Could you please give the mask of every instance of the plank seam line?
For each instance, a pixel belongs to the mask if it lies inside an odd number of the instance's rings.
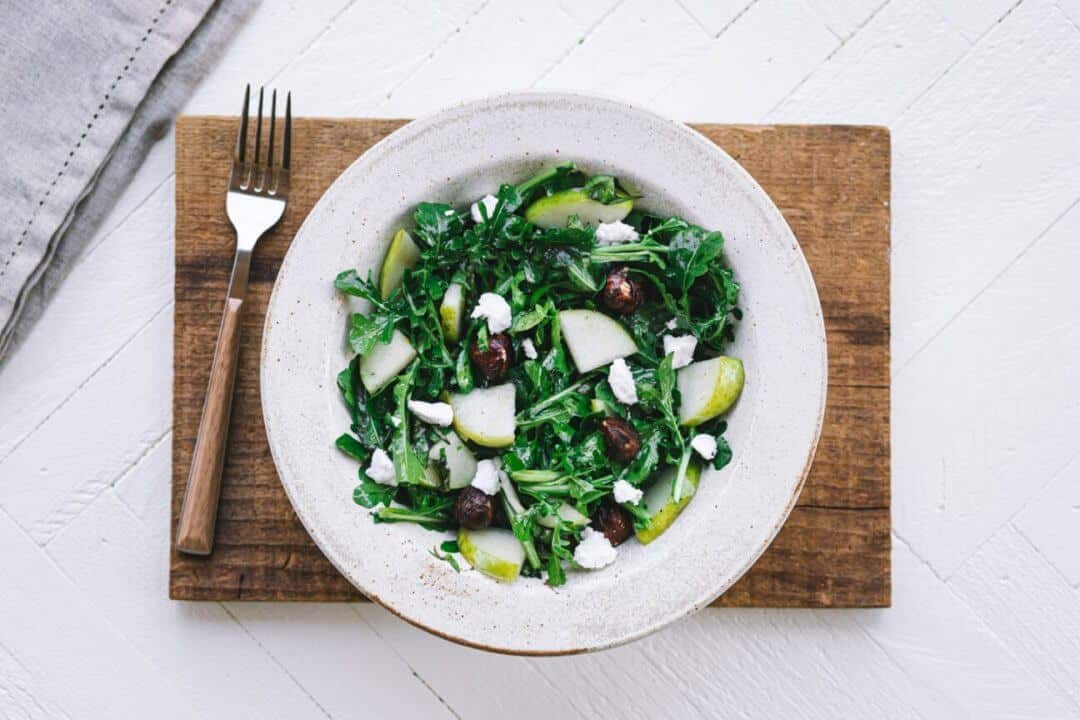
[[[564,697],[580,718],[591,717],[597,717],[596,713],[587,713],[578,703],[574,698],[572,693],[567,693],[561,690],[535,659],[526,657],[525,664],[529,665],[548,687],[555,693]]]
[[[455,27],[453,31],[446,34],[430,51],[425,58],[421,59],[413,70],[406,74],[404,78],[395,84],[387,91],[384,99],[380,106],[385,105],[392,97],[394,93],[412,79],[425,67],[433,61],[435,56],[464,28],[478,15],[490,5],[491,0],[484,0],[478,8],[474,11],[460,24]]]
[[[171,436],[171,427],[151,442],[149,446],[133,461],[117,474],[113,480],[106,482],[92,495],[87,494],[94,489],[87,485],[76,490],[73,498],[69,498],[61,507],[42,520],[35,522],[30,530],[32,536],[40,536],[44,539],[38,545],[47,546],[55,539],[62,529],[82,515],[87,509],[93,506],[98,499],[137,469],[149,455]],[[142,524],[147,524],[130,505],[129,506],[117,492],[116,497],[126,510]]]
[[[864,512],[868,513],[873,512],[878,512],[891,510],[891,506],[853,506],[831,505],[807,504],[797,503],[795,507],[807,510],[840,511],[860,513]]]
[[[1080,600],[1080,584],[1075,584],[1052,562],[1045,555],[1035,543],[1023,530],[1023,529],[1012,520],[1007,523],[1013,530],[1017,532],[1036,554],[1040,556],[1068,587],[1075,591]]]
[[[323,28],[302,48],[286,61],[275,71],[270,75],[266,82],[266,86],[272,83],[290,67],[305,55],[334,28],[335,23],[356,4],[357,0],[350,0],[347,4],[329,18]]]
[[[1067,21],[1078,31],[1080,31],[1080,25],[1075,21],[1070,13],[1064,8],[1059,0],[1054,0],[1054,6],[1065,16]]]
[[[904,666],[900,664],[890,651],[869,632],[863,623],[859,613],[855,613],[855,621],[861,633],[885,656],[886,660],[916,687],[920,688],[945,705],[957,709],[951,699],[941,693],[935,688],[929,688],[917,678],[911,675]],[[921,719],[926,717],[913,706],[909,704],[908,709],[913,710]]]
[[[32,437],[55,415],[61,410],[94,378],[106,367],[138,337],[143,333],[162,311],[171,306],[173,301],[170,299],[155,311],[151,317],[141,325],[114,351],[103,361],[42,419],[21,438],[17,442],[7,453],[0,458],[0,467],[9,458],[28,440]]]
[[[847,38],[840,38],[822,19],[822,23],[830,33],[837,37],[839,41],[838,45],[821,61],[811,70],[769,110],[761,116],[762,121],[771,116],[781,107],[824,66],[851,40],[857,36],[869,23],[890,4],[891,0],[886,0],[858,25]]]
[[[81,266],[89,257],[111,237],[128,223],[157,193],[163,187],[175,176],[175,171],[170,171],[167,175],[142,197],[138,200],[137,204],[133,207],[95,242],[91,243],[74,264],[73,268]]]
[[[903,376],[906,369],[958,319],[973,304],[992,287],[1067,216],[1080,204],[1080,197],[1077,197],[1040,232],[1010,260],[980,289],[973,296],[951,315],[949,319],[909,356],[893,374],[894,380]]]
[[[403,654],[379,632],[377,628],[360,612],[359,606],[355,603],[349,603],[349,606],[357,616],[371,631],[383,643],[408,667],[413,676],[458,720],[462,720],[462,716],[427,682]],[[394,617],[394,621],[403,622],[398,618]],[[367,607],[374,607],[373,604]]]
[[[974,51],[984,38],[1006,19],[1022,4],[1024,0],[1018,0],[1009,8],[992,24],[972,41],[964,33],[957,28],[953,28],[969,45],[968,49],[949,65],[931,82],[908,103],[894,118],[890,126],[895,127],[901,125],[906,114],[924,97],[929,93],[949,74],[961,63],[965,61]],[[952,26],[947,19],[943,18],[946,24]],[[935,5],[930,3],[931,8]]]
[[[25,686],[9,675],[0,675],[0,699],[7,698],[10,703],[12,695],[4,690],[3,681],[7,680],[32,704],[32,708],[36,711],[29,717],[57,718],[55,720],[70,720],[71,716],[67,712],[56,700],[51,697],[47,698],[48,707],[42,703],[30,687]],[[6,653],[22,672],[33,679],[34,674],[10,647],[0,641],[0,652]],[[11,706],[6,703],[1,709],[10,709]],[[27,705],[19,705],[17,709],[27,708]],[[59,717],[52,714],[56,711],[60,711]]]
[[[741,10],[726,24],[717,32],[713,39],[718,39],[721,37],[737,22],[755,6],[758,4],[759,0],[753,0]]]
[[[620,7],[624,4],[626,0],[617,0],[606,12],[602,13],[600,17],[589,26],[585,30],[577,43],[573,43],[570,47],[534,80],[528,87],[534,88],[567,60],[577,48],[584,44],[597,28],[602,24]]]
[[[278,659],[269,649],[264,646],[261,642],[236,616],[227,606],[225,602],[217,602],[222,609],[241,629],[272,661],[293,683],[319,710],[328,720],[333,720],[332,715],[318,701]]]

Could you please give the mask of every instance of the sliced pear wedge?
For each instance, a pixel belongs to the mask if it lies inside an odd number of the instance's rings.
[[[594,226],[603,223],[611,223],[623,220],[633,210],[633,199],[628,199],[612,204],[604,204],[593,199],[583,189],[570,189],[541,198],[532,203],[525,211],[525,216],[528,221],[542,228],[565,228],[570,217],[576,215],[583,224]]]
[[[521,544],[511,531],[500,528],[490,528],[479,530],[470,530],[462,528],[458,535],[458,545],[461,554],[474,568],[491,577],[504,582],[515,582],[525,559],[525,552]]]
[[[415,358],[417,353],[405,335],[399,330],[395,329],[389,343],[377,343],[367,356],[363,357],[359,364],[361,382],[369,394],[375,394],[389,383]]]
[[[584,309],[560,311],[559,320],[563,337],[579,372],[584,373],[609,364],[616,359],[634,355],[637,351],[637,346],[632,336],[619,322],[600,312]]]
[[[381,296],[384,300],[401,285],[403,274],[406,270],[412,268],[420,258],[420,250],[408,233],[403,228],[397,230],[394,235],[384,258],[380,271],[379,284]]]
[[[743,389],[745,378],[745,371],[741,361],[732,357],[721,356],[693,363],[677,370],[677,384],[681,399],[679,411],[679,422],[685,426],[695,426],[707,421],[727,411],[735,402]]]
[[[576,508],[564,502],[557,510],[558,517],[576,527],[582,527],[589,523],[589,518],[581,513]],[[555,517],[550,515],[537,518],[537,523],[544,527],[555,528],[558,523]]]
[[[510,382],[496,387],[474,389],[469,394],[450,394],[450,403],[454,412],[453,428],[460,437],[486,447],[498,448],[510,445],[514,442],[516,398],[514,385]]]
[[[641,505],[650,516],[650,523],[645,529],[636,531],[637,538],[643,544],[648,544],[665,532],[690,501],[696,492],[700,476],[700,467],[693,463],[687,468],[686,481],[683,491],[683,496],[677,503],[673,498],[673,483],[677,473],[676,468],[670,468],[662,473],[658,478],[644,493]]]
[[[458,283],[451,283],[448,287],[441,302],[439,310],[442,329],[447,342],[455,343],[459,342],[462,334],[465,305],[465,298],[463,286]]]
[[[469,485],[476,472],[477,461],[474,455],[457,434],[451,431],[445,439],[433,445],[429,454],[429,463],[435,463],[441,461],[445,452],[445,484],[448,489],[459,489]]]

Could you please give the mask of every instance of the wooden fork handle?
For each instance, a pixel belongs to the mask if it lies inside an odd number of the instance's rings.
[[[176,549],[187,554],[208,555],[213,547],[215,526],[222,482],[222,471],[226,448],[241,332],[240,322],[243,299],[228,297],[226,303],[211,368],[210,377],[176,534]]]

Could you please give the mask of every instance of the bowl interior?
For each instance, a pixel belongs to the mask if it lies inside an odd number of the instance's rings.
[[[816,446],[824,406],[826,360],[823,322],[815,287],[797,242],[776,207],[742,168],[710,142],[681,125],[617,102],[568,95],[526,94],[499,97],[459,106],[406,126],[361,157],[331,187],[300,229],[282,266],[268,310],[262,360],[263,405],[270,446],[284,486],[301,520],[328,557],[361,591],[413,623],[458,642],[505,652],[562,653],[603,648],[638,637],[709,603],[743,574],[769,543],[795,501]],[[662,214],[676,214],[726,235],[725,252],[742,286],[741,305],[745,314],[729,353],[744,360],[748,383],[730,416],[728,435],[735,461],[723,470],[706,472],[696,497],[668,532],[645,548],[632,539],[619,548],[618,562],[601,572],[571,572],[566,586],[554,589],[530,578],[505,586],[472,571],[458,573],[429,553],[446,536],[406,524],[376,524],[350,498],[357,479],[357,463],[337,452],[332,442],[350,423],[335,386],[336,373],[350,361],[345,341],[346,316],[363,306],[334,292],[332,278],[344,268],[376,272],[394,229],[410,223],[410,210],[418,201],[433,200],[464,206],[505,182],[517,182],[544,166],[570,160],[589,172],[606,172],[626,179],[643,194],[642,206]]]

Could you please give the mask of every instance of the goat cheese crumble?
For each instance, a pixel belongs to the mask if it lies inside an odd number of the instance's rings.
[[[409,400],[407,406],[409,411],[423,422],[433,425],[443,427],[450,426],[453,421],[453,412],[452,408],[449,404],[441,402],[430,403],[421,401]]]
[[[527,338],[522,341],[522,350],[528,359],[537,359],[538,354],[532,339]]]
[[[488,292],[482,294],[471,314],[470,318],[486,318],[489,332],[494,333],[502,332],[510,328],[512,323],[512,312],[508,303],[498,294]]]
[[[471,205],[470,210],[471,217],[475,224],[479,224],[483,222],[484,218],[480,211],[482,205],[489,220],[492,216],[498,203],[498,198],[489,194]]]
[[[678,325],[678,320],[674,317],[665,322],[665,327],[669,330],[674,330]]]
[[[595,238],[599,246],[608,246],[622,244],[634,241],[639,238],[638,232],[630,225],[619,221],[612,223],[599,223],[595,231]]]
[[[482,490],[485,494],[494,496],[498,491],[500,481],[498,467],[494,461],[489,459],[478,461],[476,468],[475,474],[471,482],[471,486]]]
[[[369,467],[365,470],[365,474],[376,483],[384,485],[396,485],[396,472],[392,461],[385,451],[380,448],[376,448],[373,453]]]
[[[615,482],[613,488],[613,493],[615,501],[619,503],[629,503],[635,505],[639,503],[643,496],[643,491],[635,487],[625,480],[620,479]]]
[[[691,441],[690,445],[703,459],[710,461],[714,459],[717,453],[717,442],[715,436],[704,434],[697,434]]]
[[[689,365],[693,360],[693,355],[698,341],[696,337],[692,335],[678,336],[665,335],[663,338],[664,355],[674,354],[672,366],[675,370]]]
[[[583,531],[582,538],[574,552],[574,559],[581,567],[589,569],[600,569],[612,563],[616,558],[617,552],[605,535],[587,526]]]
[[[623,358],[618,358],[612,362],[609,368],[608,381],[617,400],[625,405],[632,405],[638,402],[638,398],[634,381],[631,371]]]

